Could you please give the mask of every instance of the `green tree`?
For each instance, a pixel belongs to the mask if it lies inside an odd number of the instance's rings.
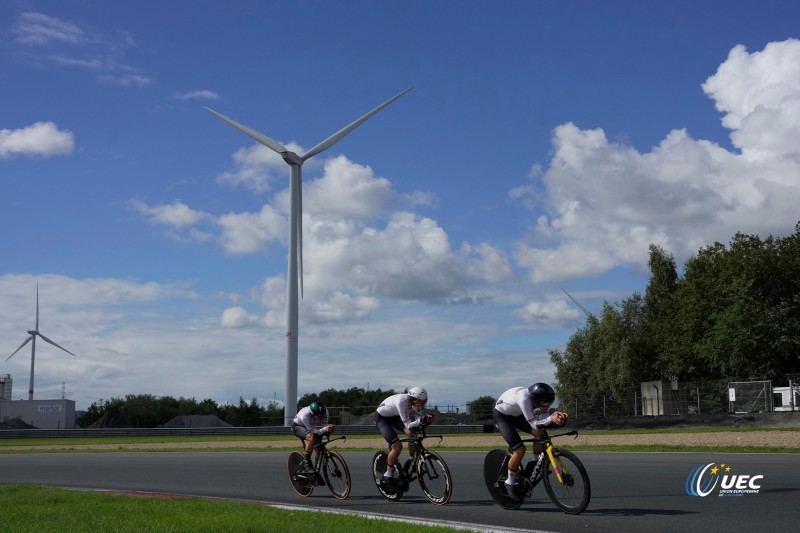
[[[496,402],[496,398],[487,395],[485,396],[481,396],[467,403],[467,406],[471,420],[475,422],[487,419],[491,419],[494,407]]]
[[[663,362],[673,357],[674,347],[679,343],[676,337],[678,330],[676,326],[677,296],[679,279],[674,256],[658,246],[651,244],[648,264],[650,272],[650,277],[644,297],[644,316],[642,322],[642,338],[639,346],[640,358],[639,377],[641,382],[659,379],[670,379],[674,376],[665,370]]]
[[[676,379],[681,382],[754,379],[786,380],[786,374],[800,370],[800,229],[798,222],[794,234],[781,238],[736,234],[728,247],[718,242],[703,248],[685,263],[683,278],[679,278],[673,255],[651,244],[649,263],[651,275],[644,298],[636,294],[618,304],[605,303],[600,317],[593,317],[571,337],[563,350],[550,350],[550,358],[556,369],[556,391],[567,407],[579,399],[590,409],[601,395],[624,396],[637,389],[640,382],[656,379]]]
[[[708,379],[785,379],[786,374],[796,370],[800,343],[799,317],[800,297],[800,256],[799,252],[800,228],[799,223],[793,235],[778,240],[771,236],[763,240],[757,236],[737,234],[728,247],[718,243],[702,249],[697,256],[687,261],[684,278],[678,288],[677,338],[681,340],[677,354],[670,362],[673,369],[678,369],[681,362],[686,370],[682,374]]]

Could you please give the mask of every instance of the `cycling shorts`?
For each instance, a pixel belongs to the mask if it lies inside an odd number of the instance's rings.
[[[510,450],[514,451],[525,445],[517,430],[524,431],[528,433],[532,433],[532,428],[529,422],[525,419],[524,415],[512,416],[504,414],[494,408],[493,417],[495,424],[501,433],[504,439],[508,444]]]
[[[395,442],[399,440],[399,438],[396,432],[404,432],[405,427],[400,416],[398,415],[387,417],[385,417],[376,412],[374,420],[382,435],[390,446]]]

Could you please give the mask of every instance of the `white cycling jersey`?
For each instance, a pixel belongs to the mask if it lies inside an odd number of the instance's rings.
[[[391,396],[385,399],[377,409],[378,414],[384,417],[400,416],[400,417],[407,429],[413,429],[421,424],[424,420],[425,416],[424,411],[417,413],[411,406],[408,394],[400,393]]]
[[[314,416],[309,406],[302,409],[298,412],[296,416],[293,420],[293,423],[305,426],[308,431],[314,430]],[[326,426],[328,423],[327,410],[326,412],[326,416],[321,419],[321,426]]]
[[[495,407],[499,412],[509,416],[518,416],[523,415],[532,427],[546,427],[550,421],[549,411],[543,414],[539,408],[534,409],[532,399],[529,391],[527,387],[514,387],[501,394],[496,403]]]

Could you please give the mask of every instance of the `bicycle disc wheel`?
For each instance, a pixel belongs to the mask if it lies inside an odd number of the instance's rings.
[[[398,501],[402,497],[403,492],[393,490],[388,488],[381,484],[386,467],[387,459],[388,456],[386,452],[377,452],[373,458],[373,478],[378,489],[385,498],[390,501]],[[396,471],[399,467],[399,465],[395,465]]]
[[[338,499],[345,499],[349,496],[351,488],[351,480],[348,467],[342,455],[335,451],[328,451],[323,464],[323,475],[329,489],[333,496]]]
[[[303,468],[305,460],[305,455],[295,451],[289,455],[287,466],[289,480],[294,490],[301,496],[307,497],[313,492],[313,473],[304,472]]]
[[[487,489],[497,504],[506,509],[512,510],[520,507],[523,502],[520,498],[518,502],[507,495],[501,492],[499,484],[504,482],[507,476],[507,460],[508,454],[505,450],[496,449],[488,452],[485,458],[483,467],[484,479]]]
[[[551,464],[547,463],[544,478],[544,484],[549,497],[556,506],[567,514],[580,514],[588,505],[591,493],[589,478],[585,468],[575,454],[568,450],[553,448],[553,454],[562,477],[561,483]]]
[[[452,479],[448,468],[441,456],[434,452],[426,452],[423,458],[416,463],[418,480],[422,490],[425,495],[430,502],[436,505],[443,505],[448,502],[452,494]]]

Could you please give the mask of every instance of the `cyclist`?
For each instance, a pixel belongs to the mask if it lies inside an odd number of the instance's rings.
[[[551,386],[545,383],[538,382],[528,387],[514,387],[501,394],[496,403],[493,413],[494,422],[513,453],[508,463],[508,476],[505,482],[507,495],[515,500],[519,499],[516,489],[517,477],[526,449],[517,430],[530,433],[535,437],[541,436],[544,429],[564,426],[569,418],[566,413],[549,408],[555,398],[555,392]]]
[[[305,466],[308,471],[313,471],[313,465],[311,459],[311,455],[315,444],[323,435],[333,433],[335,429],[335,425],[328,422],[328,410],[323,402],[319,401],[315,401],[310,404],[299,411],[293,420],[291,428],[293,433],[303,442],[306,463]]]
[[[407,392],[393,395],[385,399],[377,409],[375,416],[375,422],[380,431],[390,448],[387,459],[387,467],[382,480],[390,489],[395,487],[394,469],[403,447],[396,431],[401,431],[409,437],[413,437],[415,431],[432,422],[433,414],[425,414],[423,410],[428,398],[427,392],[424,388],[415,386],[408,389]],[[410,448],[409,452],[412,456],[416,451]]]

